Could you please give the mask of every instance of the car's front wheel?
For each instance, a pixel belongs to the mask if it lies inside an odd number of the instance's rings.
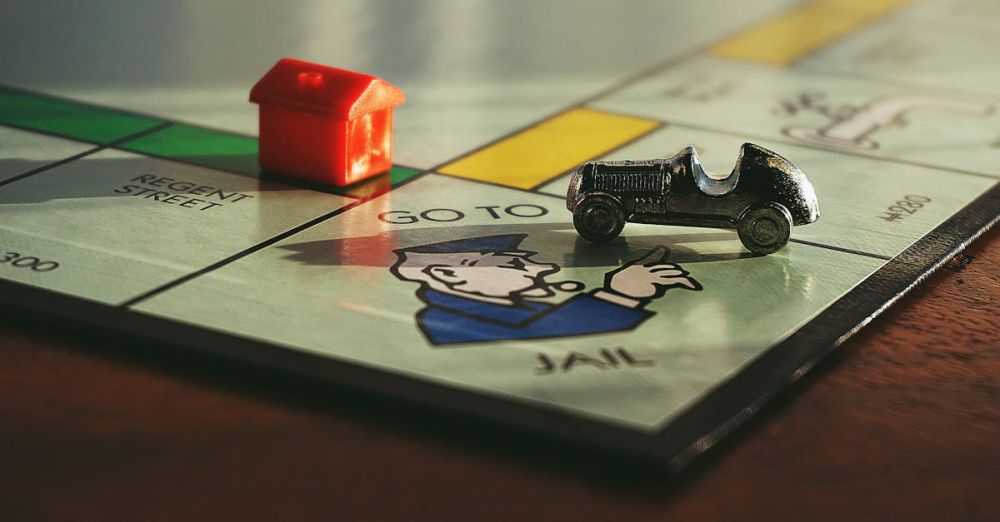
[[[618,236],[624,227],[625,219],[623,211],[620,205],[610,197],[595,196],[587,198],[579,204],[574,212],[573,222],[578,233],[587,240],[598,243],[610,241]]]
[[[786,245],[789,239],[792,225],[792,217],[787,208],[777,203],[768,203],[768,204],[748,210],[740,220],[737,229],[740,240],[747,249],[755,253],[764,255],[772,253]]]

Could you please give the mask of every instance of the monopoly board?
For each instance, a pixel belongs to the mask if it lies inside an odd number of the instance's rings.
[[[0,86],[0,302],[135,337],[140,351],[143,339],[372,391],[681,466],[715,442],[997,219],[1000,200],[999,70],[972,59],[1000,46],[995,24],[1000,12],[991,1],[863,2],[842,0],[803,3],[589,94],[564,101],[556,113],[538,112],[527,125],[509,125],[498,109],[493,137],[464,144],[472,119],[491,115],[489,92],[475,115],[453,115],[445,128],[426,128],[419,105],[397,117],[396,164],[388,174],[342,189],[299,184],[258,170],[255,135],[72,99],[14,85]],[[664,158],[691,143],[711,170],[728,173],[744,140],[775,150],[805,171],[819,194],[822,216],[815,224],[794,228],[789,245],[771,256],[752,255],[729,230],[628,224],[622,238],[602,246],[579,239],[564,203],[569,171],[585,160]],[[642,270],[667,264],[679,266],[696,285],[676,286],[653,298],[617,303],[599,297],[619,270]]]

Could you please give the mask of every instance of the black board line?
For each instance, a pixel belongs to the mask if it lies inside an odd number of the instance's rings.
[[[297,234],[344,213],[367,202],[374,200],[415,180],[424,176],[428,171],[423,171],[395,185],[391,186],[364,198],[355,200],[339,208],[291,228],[255,244],[214,263],[184,275],[133,297],[118,304],[118,308],[130,308],[155,296],[182,285],[201,276],[216,270]]]
[[[845,253],[887,261],[891,260],[892,257],[884,255],[853,249],[811,241],[793,238],[789,238],[789,242],[793,242],[798,244],[820,248]]]
[[[97,146],[71,156],[34,168],[22,173],[0,181],[0,188],[6,185],[45,171],[93,154],[105,149],[105,147]]]
[[[146,291],[119,304],[118,308],[129,308],[141,302],[179,286],[200,276],[206,274],[265,248],[295,234],[343,213],[350,209],[364,202],[364,200],[356,200],[346,205],[301,224],[253,245],[214,263]]]
[[[41,166],[0,182],[0,187],[69,163],[108,149],[123,150],[117,148],[116,145],[132,139],[134,139],[160,131],[173,125],[171,122],[165,122],[155,126],[129,135],[103,145],[99,145],[78,154],[50,163]]]

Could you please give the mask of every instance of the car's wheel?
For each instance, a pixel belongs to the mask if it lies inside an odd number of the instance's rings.
[[[614,200],[608,197],[595,196],[587,198],[578,205],[575,211],[573,220],[575,228],[582,237],[593,242],[605,242],[616,238],[621,232],[625,223],[624,213],[620,205]]]
[[[739,237],[744,246],[754,253],[767,255],[774,252],[786,245],[789,239],[792,225],[792,217],[787,208],[777,203],[769,203],[762,206],[752,208],[745,213],[740,220],[737,227]]]

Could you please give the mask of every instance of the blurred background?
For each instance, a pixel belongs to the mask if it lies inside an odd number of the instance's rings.
[[[506,119],[496,130],[519,127],[667,59],[684,54],[799,2],[783,0],[738,3],[739,16],[732,16],[733,3],[725,0],[681,1],[631,0],[624,3],[601,1],[374,0],[218,1],[56,1],[4,0],[0,22],[0,83],[256,135],[256,107],[246,101],[250,87],[277,59],[288,56],[377,75],[404,88],[410,101],[397,112],[397,123],[408,132],[432,132],[443,126],[467,125],[481,114],[483,126],[492,118]]]

